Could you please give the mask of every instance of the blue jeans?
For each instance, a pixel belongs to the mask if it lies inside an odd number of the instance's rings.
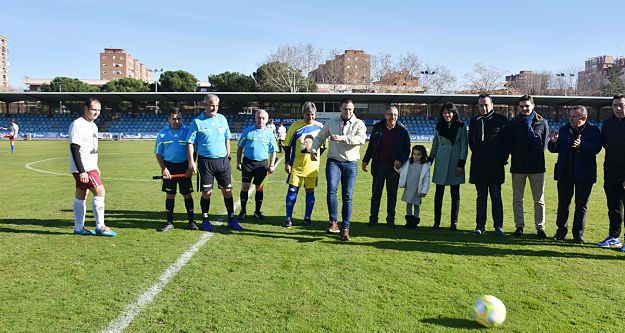
[[[337,194],[339,182],[340,181],[342,185],[342,229],[349,229],[350,225],[350,219],[352,211],[352,197],[357,171],[357,162],[343,162],[328,158],[326,166],[327,190],[327,203],[329,211],[329,220],[338,222],[338,203]]]

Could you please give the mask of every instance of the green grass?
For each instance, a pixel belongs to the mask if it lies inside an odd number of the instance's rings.
[[[295,227],[287,231],[280,227],[284,215],[285,175],[281,164],[266,187],[264,211],[269,218],[263,225],[250,218],[243,222],[246,232],[231,233],[222,226],[129,326],[128,332],[195,332],[199,331],[236,332],[261,331],[328,332],[475,331],[481,328],[471,320],[471,306],[480,294],[492,294],[503,300],[509,312],[505,325],[496,331],[525,332],[621,332],[623,323],[621,299],[625,293],[623,255],[615,250],[600,249],[592,244],[607,235],[608,220],[601,180],[595,185],[588,212],[586,246],[536,239],[531,231],[533,223],[529,187],[526,196],[526,237],[500,239],[493,235],[490,217],[486,236],[474,237],[475,189],[470,183],[461,186],[461,217],[458,232],[430,229],[433,219],[433,190],[421,206],[422,225],[415,231],[367,226],[372,176],[360,172],[356,185],[351,241],[346,243],[324,233],[327,217],[325,182],[322,171],[312,230],[300,227],[305,204],[301,193],[295,211]],[[96,332],[104,329],[161,276],[162,272],[203,235],[185,230],[184,206],[180,196],[176,202],[176,230],[162,234],[155,231],[163,222],[164,198],[158,181],[149,181],[159,170],[152,153],[153,142],[101,142],[100,166],[107,191],[107,224],[120,234],[115,238],[72,236],[73,180],[69,174],[67,142],[60,141],[19,142],[16,154],[9,154],[6,141],[0,147],[0,188],[4,189],[0,212],[0,309],[0,332]],[[552,173],[555,155],[548,153],[546,197],[548,235],[554,234],[557,199]],[[505,231],[513,231],[510,180],[504,186]],[[221,194],[212,199],[211,212],[214,218],[222,217],[225,211]],[[41,173],[26,169],[25,164],[48,159],[31,167],[61,175]],[[447,192],[442,222],[449,221],[449,196]],[[234,172],[236,200],[240,187],[240,173]],[[398,222],[403,222],[404,204],[398,202]],[[93,217],[88,206],[87,226],[93,227]]]

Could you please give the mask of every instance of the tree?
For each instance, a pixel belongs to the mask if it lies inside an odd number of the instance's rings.
[[[253,77],[249,75],[245,75],[241,73],[235,72],[227,72],[229,71],[223,73],[209,76],[209,80],[216,91],[229,92],[251,92],[255,90],[255,82]]]
[[[301,72],[289,66],[288,64],[280,62],[272,62],[261,65],[253,75],[260,91],[269,92],[297,92],[316,91],[316,85],[312,79],[304,77]]]
[[[414,53],[409,52],[401,55],[396,66],[396,70],[400,71],[403,70],[407,70],[410,76],[419,77],[420,72],[423,66],[421,61],[418,56]]]
[[[75,78],[61,77],[56,77],[48,84],[43,84],[41,87],[41,91],[46,92],[95,92],[99,90],[98,87],[89,85],[81,80]]]
[[[372,56],[371,63],[371,80],[374,82],[378,82],[382,80],[386,76],[395,71],[396,71],[396,67],[393,61],[392,55],[388,53],[379,53]]]
[[[421,67],[423,72],[432,73],[435,74],[421,74],[419,71],[420,85],[424,88],[427,93],[448,93],[453,91],[457,80],[445,66],[438,64],[433,65],[431,64],[426,64]]]
[[[577,90],[576,88],[577,95],[584,96],[597,96],[602,94],[602,88],[605,79],[601,71],[578,71]]]
[[[311,73],[312,79],[316,82],[324,84],[328,84],[333,85],[332,90],[335,90],[337,85],[341,83],[341,65],[339,61],[337,61],[337,56],[339,55],[339,51],[336,49],[332,49],[326,53],[325,59],[329,59],[325,63],[321,65]]]
[[[601,90],[603,96],[613,96],[625,92],[625,84],[622,79],[624,73],[621,67],[614,66],[604,69],[603,73],[605,80]]]
[[[309,74],[322,62],[323,56],[323,49],[314,47],[311,43],[306,44],[290,45],[283,45],[269,55],[264,64],[275,63],[282,63],[288,65],[289,68],[298,72],[301,77],[309,77]],[[300,90],[307,92],[316,91],[316,86],[313,80],[306,80],[303,82],[304,86],[304,90]]]
[[[192,92],[196,91],[198,79],[190,73],[182,70],[176,71],[166,71],[161,74],[159,80],[159,91],[172,92]]]
[[[150,91],[150,85],[144,81],[132,78],[122,78],[107,82],[102,88],[102,91],[109,92],[146,92]]]
[[[465,83],[468,90],[476,91],[482,93],[488,93],[503,88],[504,84],[504,71],[493,66],[487,66],[479,63],[474,65],[472,72],[465,74]]]

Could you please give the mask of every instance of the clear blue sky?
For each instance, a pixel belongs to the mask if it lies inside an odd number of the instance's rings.
[[[80,0],[14,1],[2,3],[0,14],[0,34],[9,38],[10,55],[10,79],[13,86],[21,88],[23,77],[44,78],[63,76],[91,79],[99,79],[99,53],[106,47],[123,48],[150,68],[179,69],[190,71],[200,80],[206,80],[208,75],[230,70],[251,74],[271,51],[284,44],[310,43],[325,49],[363,49],[370,54],[385,52],[397,55],[408,52],[416,53],[424,62],[444,64],[460,81],[476,62],[492,65],[513,74],[521,70],[545,70],[560,72],[582,67],[586,58],[604,54],[619,55],[625,53],[623,21],[618,5],[599,6],[588,0],[550,1],[428,1],[423,3],[396,0],[370,1],[276,1],[272,0],[228,1],[121,1],[117,0],[97,1]]]

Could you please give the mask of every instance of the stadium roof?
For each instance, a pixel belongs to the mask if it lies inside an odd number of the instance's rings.
[[[293,102],[302,103],[306,101],[323,102],[337,102],[347,97],[353,99],[357,103],[413,103],[436,104],[448,102],[471,105],[477,103],[477,95],[473,94],[394,94],[372,93],[276,93],[266,92],[262,93],[238,92],[218,92],[222,101],[243,103],[250,102]],[[125,101],[134,102],[184,102],[189,103],[201,101],[207,93],[203,92],[0,92],[0,101],[7,103],[26,101],[49,103],[76,101],[84,101],[90,97],[95,97],[104,103]],[[611,105],[612,97],[566,96],[533,96],[537,105],[554,106],[563,106],[582,105],[594,107]],[[518,105],[519,95],[492,95],[494,103],[501,105]]]

